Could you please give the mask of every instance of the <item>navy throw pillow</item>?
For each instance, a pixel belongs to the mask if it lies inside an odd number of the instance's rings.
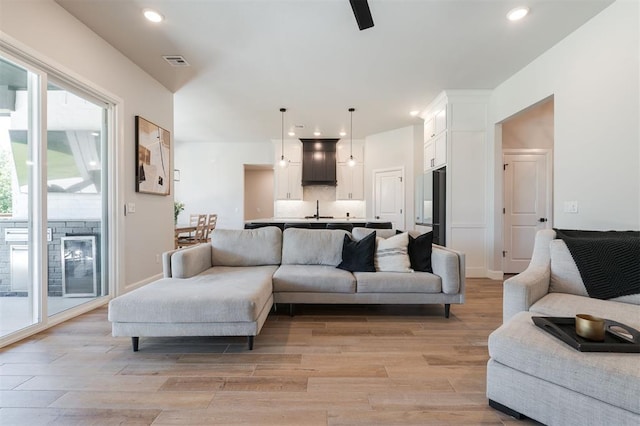
[[[408,252],[412,269],[415,271],[433,273],[431,261],[433,232],[427,232],[429,233],[422,234],[416,238],[414,238],[409,234]],[[397,230],[397,233],[401,233],[402,231]]]
[[[374,263],[376,236],[376,232],[372,232],[361,240],[357,241],[352,241],[349,235],[345,235],[344,237],[342,253],[342,261],[337,267],[337,268],[353,272],[376,272]]]

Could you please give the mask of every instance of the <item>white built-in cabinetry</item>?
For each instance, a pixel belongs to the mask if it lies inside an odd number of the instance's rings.
[[[284,142],[284,155],[287,162],[285,167],[280,166],[280,161],[282,153],[281,142],[275,143],[275,162],[276,188],[275,194],[277,200],[302,200],[303,196],[303,190],[301,185],[302,177],[302,142],[293,140]]]
[[[488,128],[487,110],[490,91],[482,90],[448,90],[443,92],[430,104],[422,115],[425,122],[424,156],[423,171],[427,173],[446,165],[447,169],[446,182],[446,245],[454,249],[464,252],[466,260],[466,276],[471,277],[487,277],[486,259],[488,215],[487,211],[488,175],[493,172],[489,168],[487,132]]]
[[[364,171],[364,167],[362,163],[357,163],[351,167],[348,163],[337,163],[337,176],[336,199],[339,200],[360,200],[364,199],[364,181],[363,177]]]
[[[354,141],[351,147],[351,140],[340,140],[337,144],[336,148],[337,152],[337,175],[336,200],[364,200],[364,143],[361,141]],[[352,152],[356,163],[352,167],[348,163]]]
[[[447,161],[447,107],[445,103],[441,103],[426,111],[425,117],[424,140],[424,171],[436,169],[446,165]]]

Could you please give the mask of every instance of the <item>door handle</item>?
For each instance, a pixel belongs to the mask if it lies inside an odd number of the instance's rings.
[[[548,221],[548,219],[546,218],[539,218],[539,222],[543,223]]]

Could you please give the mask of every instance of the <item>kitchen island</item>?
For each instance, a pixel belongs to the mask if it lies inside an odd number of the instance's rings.
[[[273,218],[257,219],[245,221],[245,229],[256,228],[266,226],[276,226],[283,230],[286,224],[293,224],[301,226],[308,224],[308,227],[312,229],[327,229],[327,224],[331,224],[330,227],[336,227],[339,225],[358,227],[364,227],[368,223],[373,224],[377,227],[391,229],[392,227],[391,222],[374,219],[343,217],[326,217],[320,216],[319,218],[311,217],[299,218],[301,217],[291,218]]]

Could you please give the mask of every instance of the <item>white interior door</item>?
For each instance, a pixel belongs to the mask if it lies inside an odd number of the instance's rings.
[[[374,216],[376,220],[388,221],[392,223],[394,229],[404,229],[404,186],[403,169],[398,169],[374,171]]]
[[[504,236],[503,273],[520,273],[530,264],[536,232],[551,225],[550,216],[551,201],[548,185],[550,181],[550,164],[546,152],[531,154],[507,154],[503,155],[504,171]]]

